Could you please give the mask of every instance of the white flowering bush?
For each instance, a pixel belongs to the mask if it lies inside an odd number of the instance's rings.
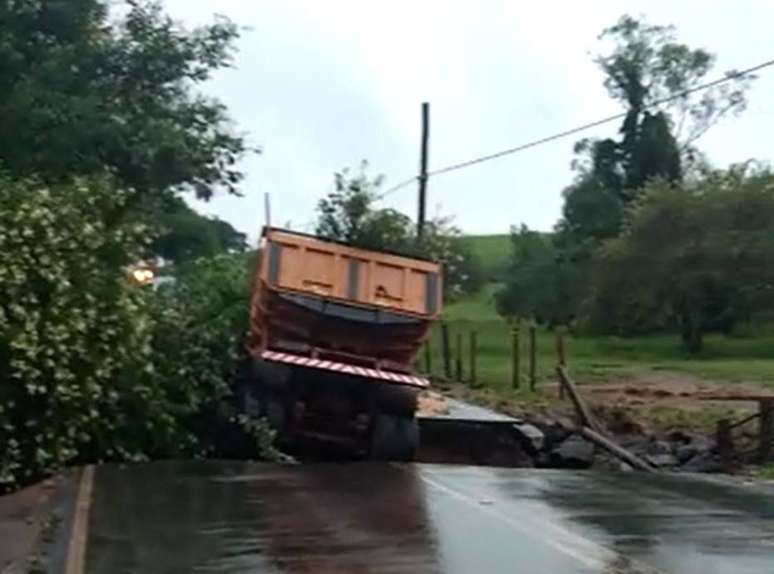
[[[230,377],[234,370],[247,315],[247,279],[237,263],[219,260],[186,272],[172,288],[156,291],[129,283],[125,268],[143,256],[151,238],[148,229],[124,216],[131,193],[118,190],[110,179],[77,179],[70,183],[50,187],[35,180],[14,181],[0,173],[0,435],[0,490],[50,473],[70,462],[145,459],[173,456],[200,456],[212,453],[218,428],[242,424],[228,402]],[[250,423],[248,432],[261,445],[270,444],[259,425]],[[266,447],[258,455],[272,455]]]
[[[151,352],[150,340],[151,325],[144,319],[142,295],[124,280],[123,267],[142,253],[148,234],[144,226],[108,224],[118,217],[126,196],[105,179],[80,180],[52,188],[34,180],[14,181],[0,174],[0,374],[0,484],[16,482],[54,470],[97,444],[123,421],[116,414],[122,402],[143,402],[149,390],[142,385]],[[129,396],[123,393],[129,372],[141,373]],[[115,455],[128,457],[134,454],[125,444],[115,443]]]

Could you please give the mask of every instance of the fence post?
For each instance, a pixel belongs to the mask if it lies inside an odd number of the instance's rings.
[[[733,466],[733,441],[731,433],[731,422],[727,419],[722,419],[718,421],[716,429],[716,441],[718,454],[723,468],[727,471],[731,470]]]
[[[772,443],[774,440],[774,400],[769,399],[767,400],[760,400],[759,405],[760,418],[759,421],[759,460],[761,464],[766,464],[770,460],[772,452]]]
[[[565,342],[564,337],[564,326],[558,325],[554,328],[556,349],[558,365],[563,368],[566,367]],[[559,397],[562,401],[565,397],[565,386],[561,384],[559,386]]]
[[[536,389],[536,326],[534,322],[530,322],[529,329],[529,372],[530,390],[534,392]]]
[[[520,341],[519,322],[517,321],[514,325],[511,332],[512,342],[512,388],[516,389],[520,388]]]
[[[477,383],[477,366],[476,362],[477,348],[477,331],[473,330],[470,334],[470,351],[469,374],[469,378],[471,383]]]
[[[456,359],[455,364],[456,378],[458,382],[463,382],[463,337],[462,333],[458,332],[456,336]]]
[[[441,322],[441,331],[442,337],[441,341],[442,347],[442,357],[444,365],[444,375],[448,381],[452,378],[451,360],[450,351],[450,343],[449,328],[447,322]]]
[[[432,374],[432,364],[431,351],[430,338],[425,342],[424,349],[425,367],[425,371],[428,375]]]

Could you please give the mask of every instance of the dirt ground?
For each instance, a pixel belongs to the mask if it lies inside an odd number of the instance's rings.
[[[578,385],[579,391],[597,417],[613,432],[628,433],[659,434],[679,430],[704,433],[713,433],[718,420],[724,418],[738,420],[756,411],[758,406],[753,397],[774,396],[774,392],[753,383],[728,385],[721,382],[705,380],[688,374],[664,371],[645,373],[613,378],[605,382]],[[559,383],[543,383],[536,394],[523,392],[510,394],[506,391],[495,392],[488,388],[472,388],[461,385],[452,385],[441,389],[442,393],[486,406],[500,412],[515,416],[570,420],[574,419],[574,409],[569,399],[559,400]],[[737,400],[749,396],[751,400]]]
[[[26,560],[36,543],[41,530],[48,516],[49,503],[56,487],[56,479],[50,479],[11,494],[0,496],[0,574],[15,574],[27,571]]]
[[[418,400],[418,415],[423,416],[442,415],[448,413],[448,405],[445,397],[440,392],[429,390],[421,393]]]

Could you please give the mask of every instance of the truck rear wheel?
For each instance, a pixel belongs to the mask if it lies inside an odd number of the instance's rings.
[[[414,459],[419,442],[419,432],[417,420],[413,417],[398,416],[381,413],[374,416],[371,432],[370,451],[370,459],[378,460],[410,461]]]
[[[271,427],[280,433],[285,427],[287,419],[287,412],[285,403],[281,397],[269,391],[264,393],[262,400],[262,414],[266,419]]]
[[[254,418],[265,418],[271,427],[279,432],[283,430],[287,421],[286,406],[282,396],[269,389],[264,388],[253,385],[244,385],[238,389],[237,396],[237,404],[240,411]]]

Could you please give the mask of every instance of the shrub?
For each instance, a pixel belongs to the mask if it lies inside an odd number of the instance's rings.
[[[140,256],[148,237],[145,227],[135,224],[107,224],[117,217],[129,194],[119,191],[106,179],[79,180],[51,189],[34,180],[12,181],[0,175],[0,335],[0,483],[10,483],[51,472],[85,451],[105,442],[105,437],[122,425],[138,425],[134,419],[110,416],[138,403],[146,403],[150,390],[151,326],[142,314],[142,294],[125,281],[123,267]],[[128,458],[135,454],[130,441],[113,443],[112,454]]]
[[[33,179],[14,181],[0,174],[0,350],[0,488],[32,480],[74,462],[205,456],[217,451],[219,432],[247,432],[258,445],[255,456],[273,457],[270,432],[263,423],[239,419],[229,401],[231,379],[246,328],[248,279],[243,265],[228,257],[193,263],[179,271],[176,284],[155,291],[133,285],[126,278],[126,267],[140,258],[152,238],[148,229],[124,216],[132,193],[117,189],[109,178],[80,179],[50,188]]]

